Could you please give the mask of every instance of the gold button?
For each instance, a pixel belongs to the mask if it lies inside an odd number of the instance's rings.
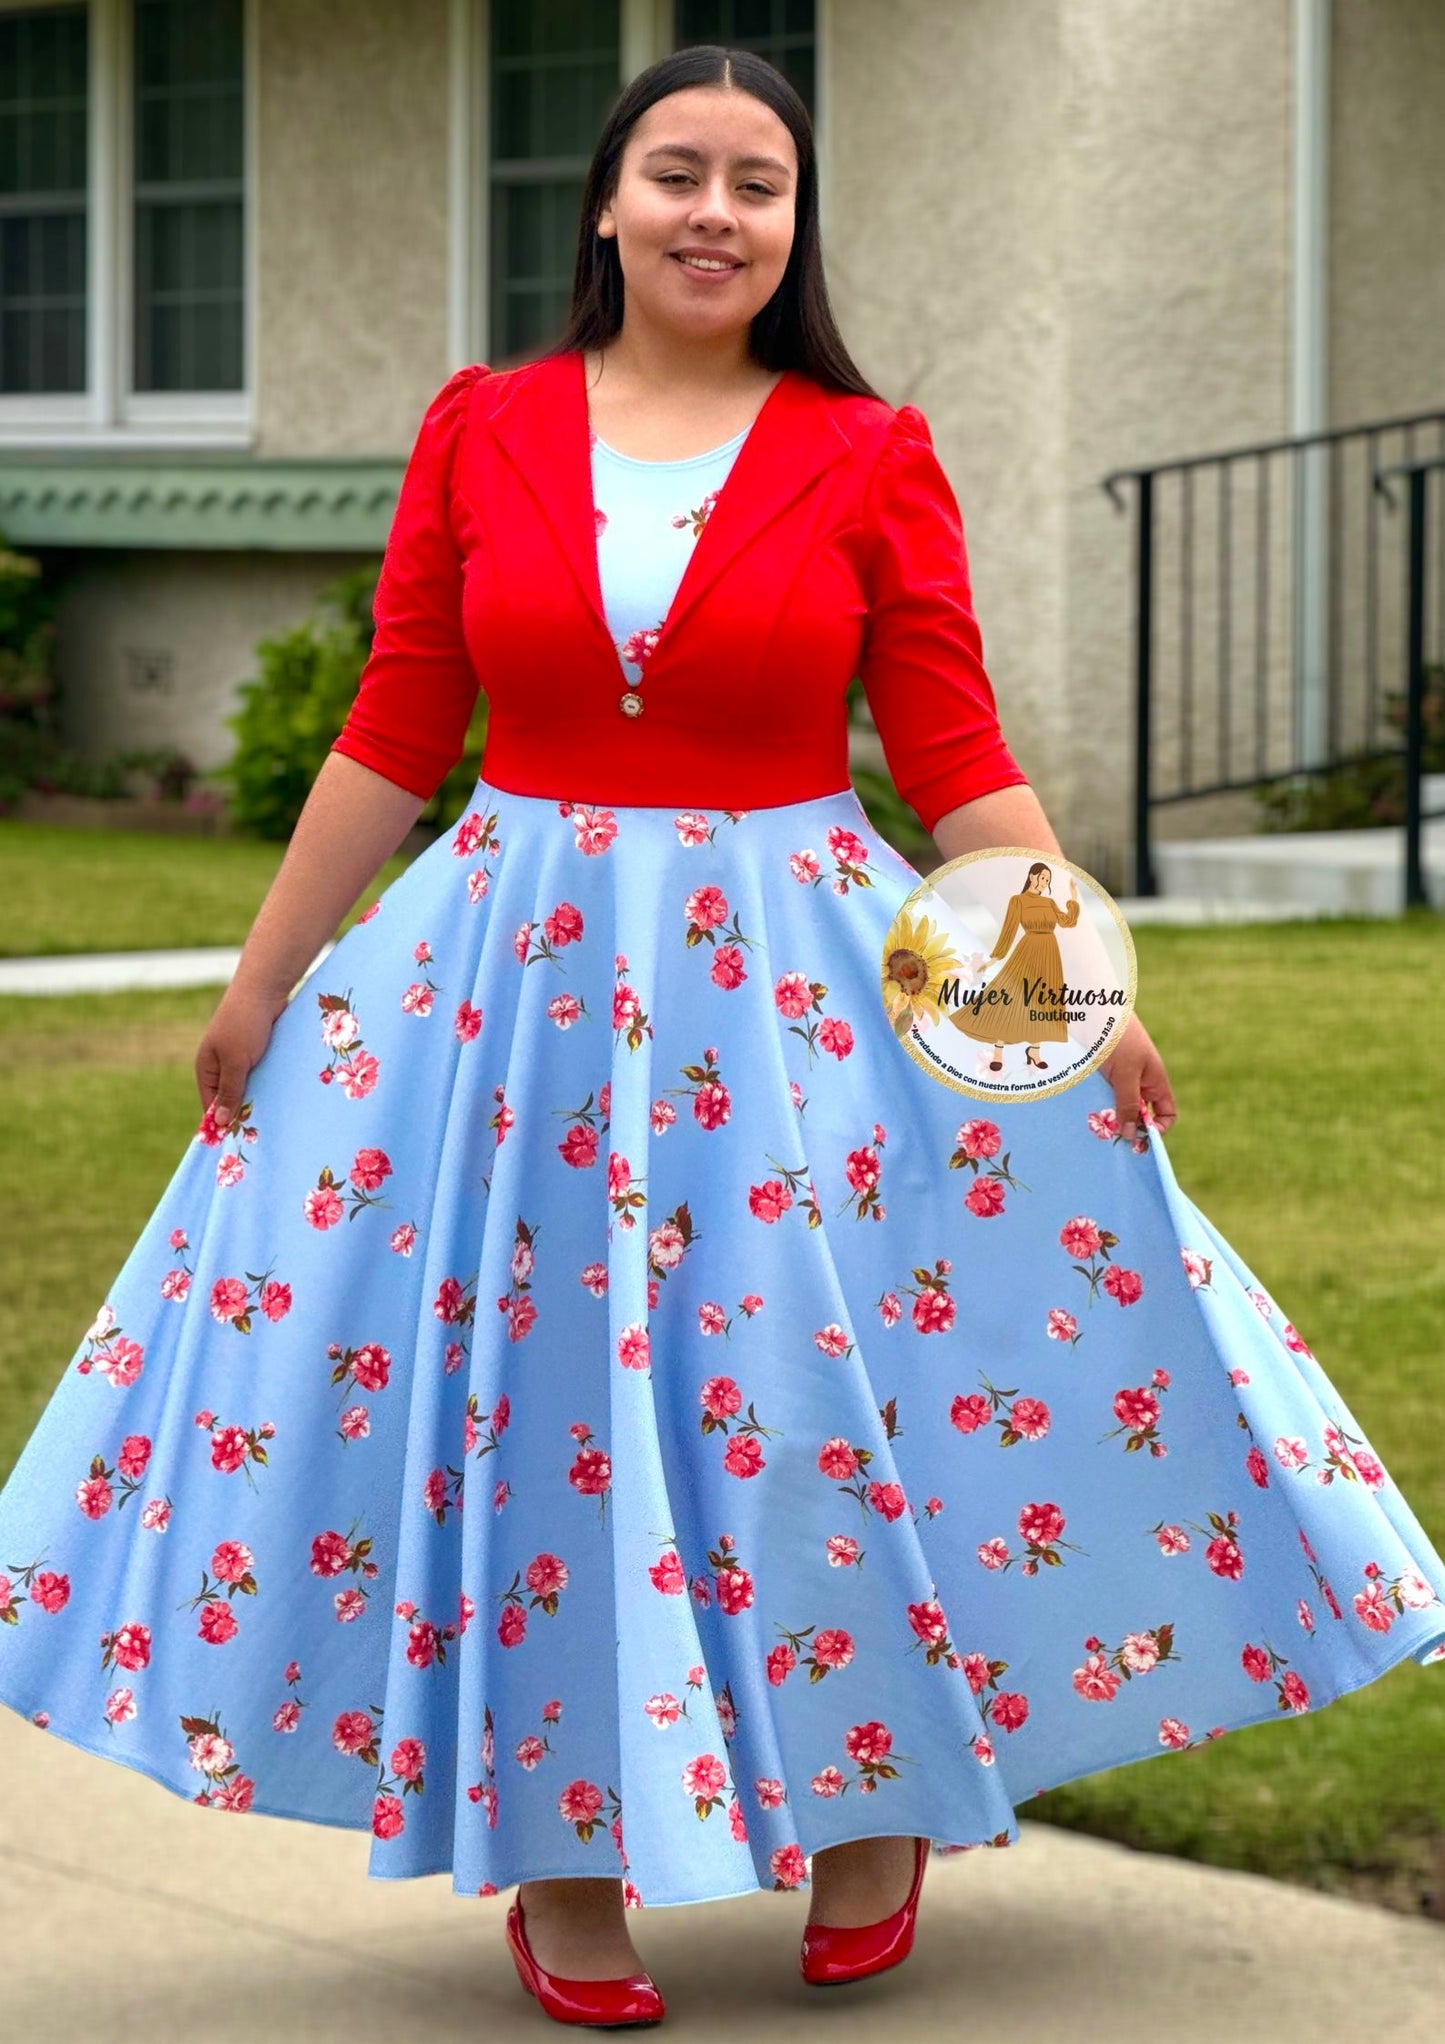
[[[635,717],[641,713],[643,708],[643,700],[640,694],[630,690],[622,695],[619,700],[622,712],[631,717]]]

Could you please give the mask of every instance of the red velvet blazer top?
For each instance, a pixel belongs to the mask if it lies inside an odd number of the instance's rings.
[[[983,659],[958,506],[919,409],[831,391],[800,372],[786,371],[765,400],[701,529],[637,691],[631,690],[605,619],[599,580],[583,356],[576,350],[500,372],[475,364],[453,374],[426,411],[403,481],[374,601],[375,639],[337,749],[425,799],[460,760],[479,685],[489,700],[481,776],[500,790],[579,802],[749,809],[824,796],[850,787],[845,688],[861,676],[896,786],[928,829],[951,808],[1027,778],[1005,745]],[[628,714],[622,699],[641,693],[642,714]]]

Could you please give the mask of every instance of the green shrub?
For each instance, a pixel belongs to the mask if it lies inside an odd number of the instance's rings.
[[[14,802],[29,784],[32,771],[62,752],[56,732],[55,631],[53,595],[42,585],[40,563],[35,558],[9,550],[0,535],[0,806]]]
[[[1397,826],[1405,819],[1405,771],[1403,753],[1406,707],[1405,690],[1385,691],[1383,715],[1385,723],[1400,734],[1401,754],[1392,757],[1352,760],[1307,777],[1285,775],[1257,787],[1254,794],[1264,812],[1264,831],[1312,831]],[[1445,665],[1425,668],[1423,710],[1423,772],[1445,772]]]
[[[374,636],[371,606],[380,562],[347,571],[319,592],[316,612],[289,630],[261,641],[257,649],[259,675],[241,686],[242,707],[225,721],[238,740],[232,760],[206,777],[227,789],[231,819],[242,829],[266,839],[285,840],[291,835],[311,787],[349,713]],[[462,761],[419,813],[419,822],[437,822],[456,811],[475,780],[486,706],[480,693]]]

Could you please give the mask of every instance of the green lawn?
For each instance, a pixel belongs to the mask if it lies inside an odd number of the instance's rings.
[[[1399,922],[1137,930],[1140,1011],[1167,1060],[1181,1112],[1167,1142],[1179,1180],[1293,1316],[1439,1547],[1445,1547],[1445,1385],[1439,1330],[1445,1323],[1445,1255],[1441,1218],[1442,1098],[1435,972],[1442,950],[1441,919],[1422,913]],[[190,1064],[218,989],[0,1001],[0,1174],[10,1223],[0,1234],[5,1310],[0,1365],[0,1474],[5,1473],[173,1170],[200,1112]],[[1162,1756],[1055,1790],[1020,1813],[1166,1851],[1416,1908],[1427,1887],[1445,1908],[1445,1669],[1410,1665],[1314,1714],[1244,1729],[1187,1756]],[[182,918],[172,911],[184,853],[148,864],[143,849],[99,837],[86,862],[124,902],[130,925],[194,941],[239,941],[275,853],[232,847],[197,883]],[[55,884],[53,931],[102,917],[75,874]],[[192,925],[203,904],[222,926],[202,937]]]
[[[66,828],[59,825],[0,818],[0,957],[27,957],[77,953],[241,945],[284,855],[285,845],[250,839]],[[341,930],[403,869],[407,860],[397,855],[347,916]]]

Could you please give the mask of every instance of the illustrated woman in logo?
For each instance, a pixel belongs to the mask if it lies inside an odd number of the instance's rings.
[[[992,1042],[991,1072],[1002,1071],[1004,1044],[1024,1042],[1027,1065],[1044,1071],[1049,1067],[1037,1053],[1043,1041],[1068,1041],[1068,1026],[1056,1009],[1055,991],[1063,985],[1063,967],[1055,929],[1075,927],[1080,913],[1076,879],[1070,874],[1068,905],[1061,909],[1049,893],[1051,869],[1044,861],[1035,861],[1028,870],[1022,891],[1011,896],[991,956],[1006,961],[986,988],[995,998],[950,1012],[949,1019],[958,1030],[982,1042]],[[1015,934],[1020,940],[1009,956]]]

